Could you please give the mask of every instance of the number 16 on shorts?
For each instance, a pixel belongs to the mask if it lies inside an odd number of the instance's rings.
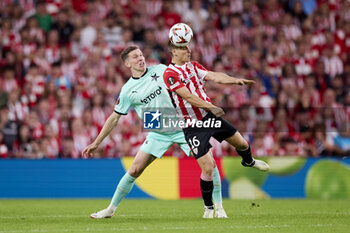
[[[188,140],[191,148],[192,152],[197,155],[198,153],[198,147],[200,144],[200,142],[197,138],[197,136],[192,137],[194,138]]]

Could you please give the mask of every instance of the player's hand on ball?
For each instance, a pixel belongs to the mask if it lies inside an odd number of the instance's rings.
[[[214,107],[209,110],[217,117],[220,117],[224,115],[225,113],[223,109],[219,107],[215,107],[217,106]]]
[[[89,145],[83,150],[82,155],[82,157],[85,158],[91,157],[92,154],[98,147],[99,146],[94,143],[93,143]]]
[[[236,84],[239,85],[251,85],[255,83],[255,81],[246,79],[240,79],[242,78],[238,79]]]

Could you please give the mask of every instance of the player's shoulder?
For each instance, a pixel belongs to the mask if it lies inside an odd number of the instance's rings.
[[[122,86],[121,90],[121,94],[123,94],[127,93],[130,88],[134,86],[133,82],[133,78],[130,77],[128,81]]]
[[[168,66],[165,71],[163,76],[166,77],[177,75],[179,74],[173,69],[169,66]]]
[[[202,66],[199,62],[195,61],[191,61],[188,63],[196,67],[198,66]]]
[[[206,71],[207,70],[203,65],[196,61],[191,61],[189,62],[190,66],[192,66],[196,68],[196,69],[200,69]]]
[[[178,67],[174,67],[176,66],[172,63],[170,63],[167,67],[165,71],[166,72],[176,72],[177,68]]]
[[[162,71],[166,70],[167,66],[163,64],[158,64],[156,65],[154,65],[147,68],[150,70],[155,71],[159,70],[157,71]]]

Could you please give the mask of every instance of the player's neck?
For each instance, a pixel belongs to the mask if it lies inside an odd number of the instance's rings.
[[[171,63],[172,63],[176,65],[181,66],[185,64],[187,62],[179,60],[175,58],[174,57],[171,61]]]
[[[147,68],[143,69],[145,70],[131,70],[132,76],[132,77],[136,79],[140,78],[147,72]]]

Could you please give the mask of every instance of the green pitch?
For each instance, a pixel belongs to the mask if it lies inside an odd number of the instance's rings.
[[[157,200],[124,200],[112,219],[90,219],[89,214],[105,207],[109,204],[109,200],[75,199],[77,200],[0,200],[0,233],[45,232],[72,232],[76,233],[85,232],[107,233],[112,232],[150,232],[154,233],[165,232],[169,233],[176,232],[206,232],[210,233],[221,232],[229,233],[233,232],[276,233],[324,232],[341,233],[350,232],[350,200],[329,201],[309,200],[277,200],[255,201],[242,201],[224,200],[224,206],[230,219],[202,219],[202,200],[161,201]]]

